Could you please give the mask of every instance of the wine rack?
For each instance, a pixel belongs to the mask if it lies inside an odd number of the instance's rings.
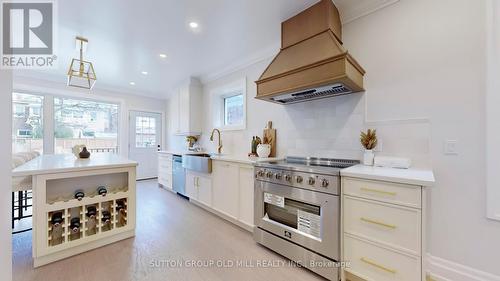
[[[80,201],[76,199],[63,202],[65,205],[76,204],[77,206],[59,210],[50,211],[47,213],[48,223],[48,228],[47,243],[49,247],[56,247],[62,244],[69,243],[106,232],[112,231],[118,228],[121,228],[127,225],[127,197],[122,197],[124,194],[111,194],[110,196],[93,198],[84,198]],[[56,228],[51,219],[61,213],[62,221]],[[80,225],[78,229],[71,228],[71,221],[78,217]],[[85,201],[96,201],[96,199],[100,199],[104,201],[89,204]],[[54,207],[59,204],[53,203]],[[109,200],[113,197],[117,199]]]
[[[131,168],[124,168],[104,169],[100,171],[78,172],[68,174],[50,174],[38,176],[35,182],[37,186],[34,189],[36,203],[34,213],[33,248],[34,266],[36,267],[131,237],[135,236],[135,167]],[[106,186],[107,192],[98,193],[98,188]]]

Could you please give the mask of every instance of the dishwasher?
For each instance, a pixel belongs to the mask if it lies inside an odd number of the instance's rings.
[[[173,190],[179,194],[186,197],[185,192],[185,168],[183,168],[182,163],[182,156],[178,155],[174,155],[173,158]]]

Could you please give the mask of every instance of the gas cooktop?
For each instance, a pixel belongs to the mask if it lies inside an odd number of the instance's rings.
[[[339,159],[322,158],[306,157],[288,157],[284,160],[279,161],[259,162],[254,166],[261,167],[265,167],[269,168],[299,171],[313,173],[323,173],[333,175],[339,174],[340,170],[361,163],[357,160]]]

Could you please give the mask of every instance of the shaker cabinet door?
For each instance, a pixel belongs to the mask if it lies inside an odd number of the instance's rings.
[[[212,186],[211,179],[206,177],[200,176],[196,178],[196,182],[198,191],[198,201],[203,204],[210,207],[212,206]]]
[[[212,174],[213,178],[213,208],[222,213],[235,219],[238,219],[238,212],[239,190],[238,169],[240,168],[236,165],[228,162],[214,161]]]
[[[186,175],[185,188],[186,196],[187,196],[192,199],[197,200],[198,196],[197,195],[197,190],[195,185],[196,183],[196,177],[193,173],[189,172],[187,172]]]
[[[239,169],[239,189],[240,187],[239,196],[239,220],[249,226],[254,226],[254,179],[253,166],[241,165]]]

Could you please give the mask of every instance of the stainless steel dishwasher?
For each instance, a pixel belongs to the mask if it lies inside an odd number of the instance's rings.
[[[185,169],[182,165],[182,156],[178,155],[174,155],[173,158],[173,190],[179,194],[186,196],[185,193]]]

